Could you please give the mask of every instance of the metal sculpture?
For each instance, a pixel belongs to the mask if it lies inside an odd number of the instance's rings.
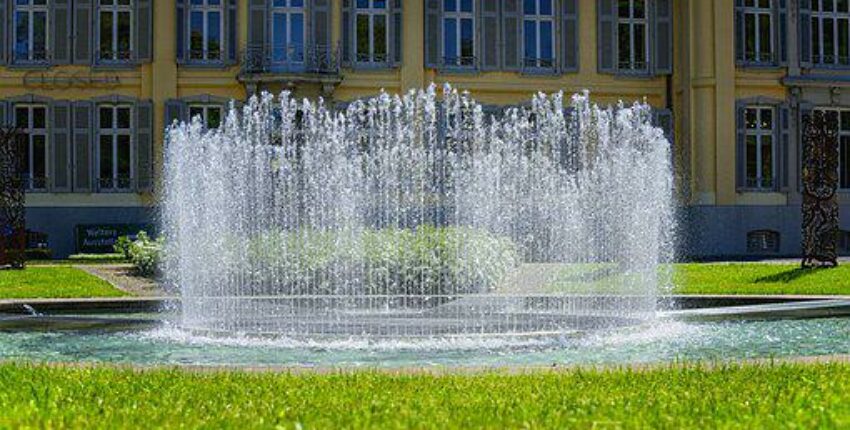
[[[839,210],[837,197],[838,175],[838,113],[834,111],[814,111],[803,115],[803,152],[802,175],[803,200],[802,209],[803,267],[834,267],[838,265],[837,256],[837,243],[839,228]]]
[[[24,268],[25,262],[26,233],[25,228],[25,185],[23,179],[25,152],[22,138],[24,135],[20,133],[19,129],[12,127],[0,128],[0,267]]]

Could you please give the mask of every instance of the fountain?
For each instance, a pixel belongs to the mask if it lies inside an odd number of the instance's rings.
[[[661,130],[651,125],[651,109],[645,104],[601,108],[591,103],[587,94],[576,95],[565,105],[563,94],[533,96],[530,104],[490,115],[467,94],[445,86],[440,95],[434,86],[399,96],[384,93],[335,110],[319,102],[295,100],[290,94],[254,96],[240,111],[232,108],[220,128],[206,131],[198,120],[170,127],[165,160],[163,222],[168,245],[166,271],[169,281],[180,288],[183,328],[192,332],[269,335],[304,338],[493,336],[561,334],[580,329],[630,324],[654,318],[658,293],[670,283],[661,264],[671,258],[674,221],[670,148]]]

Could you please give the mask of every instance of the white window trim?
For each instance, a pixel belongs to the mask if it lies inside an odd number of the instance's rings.
[[[20,5],[14,4],[12,29],[11,30],[13,39],[12,50],[12,62],[42,62],[47,60],[49,56],[48,50],[50,46],[51,36],[50,26],[51,20],[48,4],[48,0],[46,0],[44,5],[37,5],[33,4],[32,0],[26,5]],[[41,58],[36,57],[33,45],[35,32],[34,27],[34,14],[42,11],[45,15],[45,50]],[[18,40],[17,29],[18,12],[25,12],[28,16],[28,33],[27,38],[28,50],[26,58],[18,58],[18,53],[16,50]]]
[[[523,63],[524,67],[549,69],[555,67],[555,63],[557,47],[556,42],[556,34],[557,30],[555,17],[556,11],[556,0],[550,0],[552,15],[543,15],[539,13],[541,9],[540,4],[542,0],[535,0],[537,13],[533,14],[523,14],[523,30],[526,22],[533,21],[536,31],[535,39],[537,57],[530,57],[525,51],[526,43],[523,39]],[[541,56],[542,49],[541,24],[547,22],[551,24],[551,34],[552,58],[544,59]],[[548,60],[551,64],[544,64],[544,60]],[[525,33],[522,38],[528,37]],[[530,60],[534,64],[529,65]]]
[[[189,61],[196,62],[219,62],[223,61],[225,49],[225,45],[224,36],[226,32],[224,18],[226,12],[225,7],[226,0],[219,0],[219,5],[210,5],[208,0],[202,0],[204,4],[198,5],[193,4],[190,0],[188,6],[188,34],[186,38],[187,47],[186,48],[189,55]],[[208,26],[210,13],[214,13],[219,12],[219,50],[217,58],[210,58],[210,54],[208,50],[209,40],[209,31]],[[195,58],[193,54],[197,51],[192,49],[192,42],[191,37],[193,29],[192,24],[192,13],[200,12],[202,15],[202,41],[201,58]]]
[[[46,104],[38,103],[17,103],[13,105],[13,115],[17,116],[17,110],[23,108],[27,109],[28,120],[26,128],[22,131],[27,135],[28,157],[26,161],[28,168],[28,175],[24,178],[26,181],[26,190],[32,192],[32,191],[41,192],[47,191],[50,172],[49,141],[48,143],[49,135],[47,128],[48,122],[48,109]],[[33,137],[39,135],[44,137],[44,156],[45,176],[38,179],[44,179],[44,187],[34,187],[36,177],[33,176],[33,171],[35,154]],[[40,108],[44,110],[44,115],[45,121],[44,128],[35,128],[33,112],[35,108]],[[17,117],[13,123],[17,124]]]
[[[115,62],[119,63],[132,61],[135,50],[135,26],[134,0],[130,0],[128,5],[119,5],[117,0],[113,0],[113,5],[102,5],[101,0],[97,0],[96,19],[97,24],[96,27],[97,40],[96,38],[97,56],[96,61],[101,62]],[[116,58],[118,53],[118,15],[122,12],[129,12],[130,32],[129,36],[130,44],[129,50],[127,58]],[[112,20],[111,41],[112,57],[104,57],[100,50],[100,41],[103,36],[100,31],[101,27],[100,23],[102,12],[109,12],[113,15]]]
[[[191,111],[194,109],[201,109],[202,111],[201,116],[200,114],[202,124],[205,128],[208,127],[209,117],[209,112],[211,109],[215,109],[219,110],[219,120],[223,122],[225,109],[221,104],[209,103],[188,103],[186,109],[190,116],[189,120],[191,121],[194,119],[191,115]]]
[[[279,6],[274,6],[274,1],[271,2],[270,17],[270,33],[271,59],[273,64],[304,64],[306,47],[304,45],[307,39],[306,1],[299,7],[290,6],[292,0],[287,0],[287,6],[283,7]],[[277,14],[285,14],[286,18],[287,34],[285,35],[287,54],[285,59],[281,61],[275,60],[275,47],[274,43],[275,39],[274,16]],[[301,37],[302,43],[300,57],[302,58],[293,60],[293,51],[289,49],[291,46],[297,49],[292,43],[292,14],[301,14],[302,18],[302,33]]]
[[[850,67],[850,10],[827,12],[823,11],[823,5],[822,0],[812,0],[813,5],[816,3],[820,5],[817,11],[812,6],[811,15],[811,21],[818,20],[818,30],[817,34],[813,34],[810,42],[813,59],[815,64],[827,66],[833,66]],[[848,40],[845,41],[848,47],[848,57],[843,64],[839,58],[839,36],[838,23],[843,20],[847,22],[848,30]],[[828,54],[833,58],[831,62],[824,61],[826,54],[824,51],[824,40],[826,39],[824,33],[824,21],[833,21],[833,52]],[[816,53],[814,44],[816,37],[818,42],[817,51]],[[837,9],[837,1],[834,5]]]
[[[742,9],[743,19],[741,32],[743,39],[744,52],[743,54],[744,62],[758,64],[772,64],[776,61],[774,33],[776,24],[774,21],[774,0],[770,0],[769,8],[758,7],[758,0],[756,0],[756,6],[746,6],[746,2]],[[751,58],[746,50],[747,43],[746,39],[747,35],[747,15],[754,15],[755,31],[755,50]],[[767,15],[769,18],[770,32],[769,43],[769,51],[763,52],[761,45],[761,39],[759,36],[761,32],[761,21],[758,15]],[[766,53],[767,59],[763,58]]]
[[[760,191],[769,191],[775,189],[777,177],[777,162],[776,158],[777,142],[778,113],[775,106],[754,104],[756,105],[748,105],[744,107],[744,154],[745,188]],[[749,136],[756,136],[756,173],[755,184],[751,183],[749,173],[747,169],[748,160],[746,159],[747,149],[747,141]],[[770,137],[771,153],[771,171],[773,176],[769,178],[764,178],[762,170],[762,153],[763,139],[766,135]],[[746,111],[753,109],[757,110],[756,124],[757,128],[753,129],[747,128],[746,121],[747,116]],[[771,124],[772,128],[768,129],[761,128],[761,115],[764,110],[771,111]],[[770,180],[769,184],[765,185],[765,179]]]
[[[134,149],[135,141],[135,137],[133,131],[135,128],[135,110],[133,104],[123,103],[98,104],[95,110],[97,130],[95,166],[97,190],[103,192],[127,192],[131,191],[136,177],[135,166],[135,153]],[[101,167],[101,136],[106,135],[111,136],[113,157],[112,164],[112,169],[111,187],[105,187],[101,182],[103,178],[100,177]],[[130,171],[126,187],[119,187],[118,168],[118,135],[124,135],[129,136],[128,140],[130,160],[129,159]],[[130,123],[128,128],[117,128],[118,117],[117,112],[119,108],[129,108]],[[101,128],[100,119],[100,113],[102,109],[112,109],[112,128]]]
[[[446,32],[446,21],[451,19],[455,21],[456,38],[455,38],[457,58],[451,59],[456,63],[448,64],[449,59],[443,54],[443,63],[449,67],[474,67],[476,63],[477,53],[477,37],[476,24],[477,0],[472,0],[472,12],[467,12],[461,11],[461,4],[462,0],[456,0],[456,11],[443,11],[442,22],[441,22],[443,38],[441,42],[443,49],[442,53],[445,53],[446,40],[445,36]],[[469,58],[463,56],[462,47],[462,20],[469,19],[472,23],[473,33],[472,56]],[[440,0],[442,8],[444,5],[444,1]],[[521,1],[518,7],[522,7]],[[463,64],[466,62],[470,64]]]
[[[650,48],[650,32],[648,16],[650,12],[650,0],[645,0],[644,5],[644,18],[634,18],[634,12],[635,8],[634,5],[636,0],[629,0],[629,17],[620,17],[617,9],[617,28],[618,36],[616,42],[619,51],[619,30],[621,24],[628,24],[629,28],[629,44],[630,48],[629,57],[629,64],[624,66],[620,61],[620,56],[618,50],[616,59],[617,65],[617,69],[626,72],[645,72],[649,70]],[[637,60],[635,56],[635,27],[642,24],[644,28],[644,58],[642,60],[643,67],[638,67]]]
[[[813,111],[828,112],[835,112],[839,115],[838,122],[839,133],[838,136],[838,168],[839,180],[838,189],[843,192],[850,191],[850,187],[841,188],[840,175],[842,167],[841,162],[842,158],[841,149],[841,137],[850,137],[850,129],[846,130],[842,130],[840,116],[842,112],[850,112],[850,108],[832,107],[818,107],[813,109]],[[850,166],[846,166],[847,169],[850,169]]]
[[[356,4],[356,0],[351,0],[355,2],[354,7],[354,23],[353,27],[354,53],[355,62],[359,64],[385,64],[389,62],[390,52],[390,16],[389,9],[391,0],[385,0],[385,8],[374,8],[375,0],[369,0],[369,8],[359,8]],[[367,15],[369,22],[368,28],[369,30],[369,56],[368,60],[361,59],[358,50],[358,36],[357,25],[358,17],[362,15]],[[385,59],[375,59],[375,17],[380,15],[384,16],[385,22]]]

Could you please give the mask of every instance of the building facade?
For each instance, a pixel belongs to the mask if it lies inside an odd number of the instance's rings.
[[[810,109],[838,109],[848,128],[842,128],[842,224],[845,253],[850,245],[850,95],[841,92],[850,82],[850,10],[843,0],[0,0],[0,118],[28,131],[27,216],[28,229],[43,234],[57,257],[109,243],[110,230],[132,229],[156,223],[156,189],[162,162],[163,130],[172,120],[201,116],[208,126],[217,126],[230,100],[241,101],[260,91],[293,91],[295,95],[341,104],[385,91],[399,92],[445,82],[466,90],[485,105],[500,106],[526,102],[533,92],[580,91],[587,88],[597,103],[645,100],[655,108],[658,121],[672,136],[681,193],[683,254],[701,257],[799,253],[800,244],[799,117]]]

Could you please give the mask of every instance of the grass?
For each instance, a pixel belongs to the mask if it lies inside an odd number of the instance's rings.
[[[111,297],[126,296],[125,292],[117,289],[107,282],[82,270],[66,266],[29,266],[23,270],[0,270],[0,299],[37,298],[72,298],[95,297]]]
[[[831,269],[801,269],[799,265],[787,264],[742,263],[695,263],[676,265],[674,275],[675,293],[684,294],[782,294],[805,295],[850,295],[850,265],[844,265]]]
[[[106,367],[52,367],[39,365],[1,364],[0,375],[0,428],[257,428],[280,429],[343,428],[415,428],[428,429],[465,428],[588,428],[611,429],[640,428],[847,428],[850,424],[850,364],[783,364],[702,366],[674,366],[648,370],[593,370],[541,371],[518,374],[493,373],[467,374],[384,373],[371,371],[322,374],[250,373],[236,371],[196,372],[175,369],[146,370]]]

